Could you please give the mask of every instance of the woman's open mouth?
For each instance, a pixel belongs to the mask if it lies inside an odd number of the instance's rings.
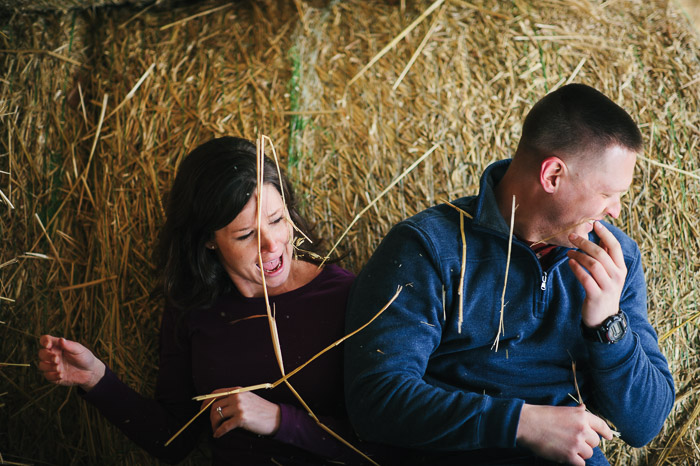
[[[273,274],[278,271],[283,267],[283,255],[273,260],[265,262],[263,262],[263,270],[265,274]],[[256,266],[261,267],[257,263]]]

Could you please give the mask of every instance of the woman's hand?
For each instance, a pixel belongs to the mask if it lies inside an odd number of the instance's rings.
[[[39,363],[38,367],[48,381],[60,385],[68,386],[79,385],[83,390],[88,391],[94,387],[105,374],[105,365],[86,348],[82,344],[62,338],[58,338],[48,335],[43,335],[40,339]]]
[[[274,435],[280,427],[281,413],[280,408],[277,404],[270,402],[251,392],[243,392],[224,397],[215,401],[211,406],[210,417],[214,438],[218,438],[230,431],[237,428],[241,428],[260,435]],[[218,389],[214,393],[230,391],[234,388]]]

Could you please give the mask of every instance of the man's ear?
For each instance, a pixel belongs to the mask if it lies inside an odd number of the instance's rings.
[[[562,177],[566,171],[566,164],[558,157],[553,156],[545,159],[541,162],[540,171],[540,183],[545,192],[552,194],[556,192],[560,185]]]

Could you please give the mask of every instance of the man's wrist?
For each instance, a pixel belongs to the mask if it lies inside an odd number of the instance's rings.
[[[626,316],[620,309],[617,313],[605,319],[600,325],[593,327],[588,327],[582,320],[581,325],[582,334],[585,340],[608,344],[614,344],[621,340],[627,332],[628,325]]]

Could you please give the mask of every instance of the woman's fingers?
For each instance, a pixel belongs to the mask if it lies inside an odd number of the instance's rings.
[[[251,392],[244,392],[227,396],[213,403],[210,410],[210,419],[215,439],[236,428],[242,428],[261,435],[273,435],[279,427],[280,419],[280,407]],[[217,391],[230,391],[230,388]]]

